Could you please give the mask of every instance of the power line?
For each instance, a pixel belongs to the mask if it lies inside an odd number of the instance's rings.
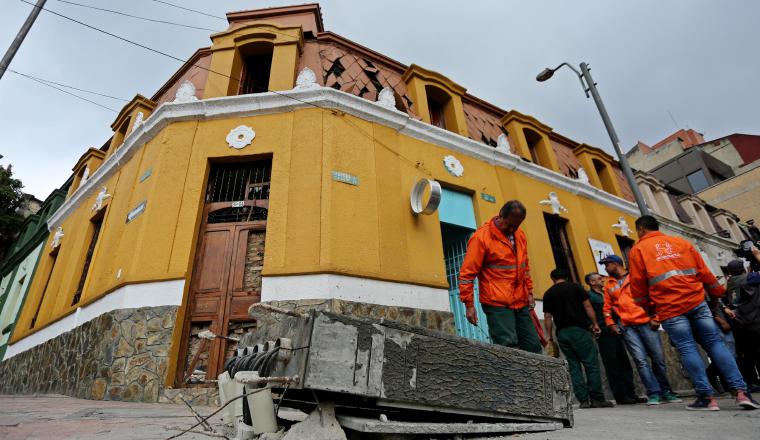
[[[188,8],[171,3],[165,1],[159,0],[152,0],[152,1],[170,6],[176,8],[187,11],[192,12],[206,16],[219,19],[222,20],[227,21],[227,19],[223,17],[218,16],[200,11]]]
[[[144,49],[186,64],[188,60],[183,59],[159,50],[120,36],[81,21],[43,7],[38,6],[26,0],[19,0],[22,2],[83,26]],[[355,128],[366,137],[412,165],[416,168],[424,171],[429,175],[433,174],[420,163],[407,158],[397,151],[376,139],[373,134],[364,130],[360,126],[349,119],[342,119],[347,123]],[[292,96],[265,88],[260,88],[257,90],[270,92],[278,95],[321,110],[329,111],[333,114],[339,114],[343,112],[327,109],[311,102],[305,101]],[[240,83],[241,79],[233,77],[224,73],[218,72],[198,64],[193,64],[194,67],[219,75]],[[152,0],[161,3],[167,3],[159,0]],[[103,106],[108,109],[114,111],[113,109]],[[200,13],[200,11],[193,11]]]
[[[171,58],[184,63],[186,61],[156,49],[144,45],[120,36],[83,22],[59,13],[55,11],[43,7],[40,9],[57,16],[81,25],[91,29],[105,34],[123,41],[134,45],[155,53]],[[40,8],[38,6],[26,0],[19,0],[22,2],[31,5],[36,8]]]
[[[85,89],[78,88],[70,85],[60,83],[35,76],[19,72],[9,68],[7,70],[18,75],[26,77],[30,79],[36,80],[75,90],[100,96],[120,101],[129,102],[130,100],[109,95]]]
[[[102,8],[90,5],[73,2],[65,0],[56,0],[62,3],[68,4],[90,9],[106,12],[141,20],[152,22],[165,24],[182,27],[199,30],[215,32],[220,32],[219,30],[215,29],[183,24],[169,21],[154,19],[146,17],[138,16],[123,12],[109,9]]]
[[[55,86],[49,83],[42,80],[28,75],[22,74],[11,69],[6,70],[31,80],[37,82],[41,84],[72,96],[76,98],[90,103],[118,114],[118,111],[116,110],[96,102],[76,94]]]

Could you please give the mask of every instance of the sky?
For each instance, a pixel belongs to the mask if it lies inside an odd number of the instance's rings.
[[[694,0],[579,0],[575,1],[459,0],[325,0],[321,4],[325,28],[408,65],[412,63],[439,72],[468,89],[469,93],[507,110],[514,109],[533,116],[566,137],[613,152],[610,141],[592,100],[586,98],[571,70],[563,69],[547,82],[537,83],[534,76],[545,67],[588,62],[625,151],[640,140],[651,145],[680,128],[692,128],[712,139],[735,133],[760,134],[760,28],[756,21],[760,13],[760,2],[749,0],[718,1]],[[99,147],[112,135],[110,127],[117,113],[72,97],[7,71],[0,83],[0,166],[12,164],[14,175],[25,183],[24,191],[42,199],[67,179],[78,158],[90,147]],[[138,94],[150,97],[182,64],[176,61],[144,50],[43,11],[10,66],[18,72],[128,100]],[[210,32],[142,21],[76,6],[59,0],[47,0],[47,8],[186,60],[198,48],[210,45]],[[226,21],[173,8],[154,0],[75,0],[79,3],[221,31],[226,28]],[[9,46],[32,7],[20,0],[0,0],[0,52]],[[225,12],[301,3],[231,0],[169,0],[176,4],[223,17]],[[117,111],[127,102],[77,92]]]

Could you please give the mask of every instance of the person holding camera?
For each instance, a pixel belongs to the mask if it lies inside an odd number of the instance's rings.
[[[722,312],[728,319],[733,331],[736,344],[736,351],[737,363],[742,374],[749,387],[751,392],[760,391],[760,346],[756,342],[760,336],[760,298],[757,294],[760,289],[760,274],[756,271],[746,272],[744,260],[738,259],[729,262],[727,268],[730,276],[727,285],[727,292],[720,305]],[[749,239],[742,243],[743,254],[753,258],[755,263],[760,263],[760,250]]]

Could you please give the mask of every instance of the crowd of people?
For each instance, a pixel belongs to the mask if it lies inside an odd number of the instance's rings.
[[[567,361],[574,393],[582,408],[598,408],[615,406],[604,395],[599,360],[600,356],[616,404],[646,403],[651,406],[684,401],[669,384],[662,333],[666,333],[693,385],[697,399],[685,406],[689,410],[718,411],[716,392],[730,391],[738,406],[745,409],[760,409],[760,404],[749,394],[760,386],[760,272],[746,272],[744,260],[730,261],[728,283],[722,283],[713,275],[694,246],[684,239],[663,234],[654,216],[642,216],[635,222],[639,239],[629,253],[629,268],[619,255],[607,255],[599,261],[608,274],[590,273],[584,277],[588,290],[571,280],[566,270],[557,267],[550,274],[553,284],[543,295],[544,330],[536,317],[526,235],[520,227],[526,216],[526,208],[520,201],[513,200],[506,203],[497,215],[476,231],[470,239],[459,277],[460,300],[465,303],[467,320],[477,326],[474,287],[477,279],[480,302],[494,343],[535,353],[542,353],[544,344],[550,354],[558,348]],[[646,391],[646,397],[639,397],[635,392],[631,359]],[[751,245],[751,254],[760,263],[760,249]],[[710,362],[707,368],[697,346],[702,347]]]

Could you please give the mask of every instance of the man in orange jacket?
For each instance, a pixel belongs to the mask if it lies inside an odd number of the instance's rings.
[[[477,278],[479,287],[479,299],[488,323],[490,336],[494,343],[535,353],[541,353],[542,349],[536,328],[531,318],[530,310],[535,306],[527,249],[527,242],[525,234],[519,227],[526,217],[526,208],[520,201],[513,200],[506,203],[501,209],[498,216],[494,217],[478,229],[469,240],[466,254],[459,275],[460,300],[466,305],[466,317],[470,323],[477,326],[477,314],[474,305],[474,283]]]
[[[718,411],[719,407],[713,395],[713,390],[705,373],[705,367],[697,349],[697,339],[713,361],[735,396],[737,404],[746,409],[759,409],[760,405],[746,392],[747,387],[730,352],[724,344],[705,299],[704,290],[715,300],[725,294],[725,289],[706,266],[701,256],[691,243],[678,237],[667,236],[659,232],[659,223],[654,217],[646,215],[636,220],[636,228],[640,238],[630,253],[630,285],[633,300],[643,308],[653,311],[679,352],[682,363],[690,375],[698,398],[685,408],[689,410]]]
[[[616,255],[608,255],[598,262],[605,266],[605,271],[610,275],[605,286],[605,300],[603,309],[605,324],[612,332],[622,335],[626,346],[634,361],[638,372],[647,392],[647,406],[658,405],[662,402],[682,402],[681,398],[673,392],[668,380],[667,375],[664,352],[658,329],[660,324],[653,320],[646,311],[634,302],[630,292],[629,274],[625,268],[622,258]]]

